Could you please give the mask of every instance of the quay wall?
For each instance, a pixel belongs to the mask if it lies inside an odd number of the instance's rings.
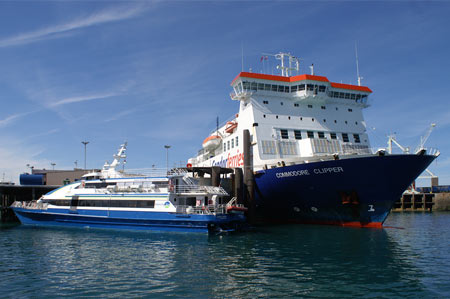
[[[435,202],[433,209],[435,211],[450,211],[450,193],[446,192],[444,193],[436,193],[434,198]]]

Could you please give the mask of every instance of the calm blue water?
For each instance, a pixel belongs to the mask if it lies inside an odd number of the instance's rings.
[[[66,229],[47,229],[18,226],[0,227],[0,297],[48,297],[53,298],[65,296],[78,297],[167,297],[171,296],[199,298],[273,297],[354,297],[377,298],[407,297],[414,298],[437,298],[450,297],[450,213],[416,214],[390,214],[385,225],[405,228],[364,229],[301,225],[258,228],[253,232],[223,236],[210,237],[198,234],[152,233]]]

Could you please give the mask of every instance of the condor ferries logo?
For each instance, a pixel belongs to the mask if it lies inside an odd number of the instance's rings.
[[[218,157],[217,160],[213,159],[212,162],[212,166],[218,166],[226,168],[231,168],[242,167],[244,164],[244,155],[243,153],[239,153],[239,149],[235,155],[233,155],[230,153],[228,153],[228,156],[224,157],[225,156],[220,156],[220,161]]]

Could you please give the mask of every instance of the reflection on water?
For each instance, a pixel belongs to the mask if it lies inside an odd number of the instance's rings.
[[[2,294],[10,297],[23,296],[102,296],[117,297],[129,296],[138,297],[146,296],[213,297],[322,297],[326,296],[345,297],[393,297],[397,296],[424,297],[442,297],[450,294],[447,284],[450,269],[449,234],[445,228],[450,225],[450,214],[393,214],[385,224],[406,229],[364,229],[300,225],[256,228],[254,232],[223,236],[209,236],[197,234],[123,232],[94,230],[60,229],[42,229],[19,226],[0,229],[0,288],[7,291]]]

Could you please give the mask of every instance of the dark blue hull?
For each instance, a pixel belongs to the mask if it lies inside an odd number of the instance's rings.
[[[205,233],[212,232],[231,231],[240,227],[245,221],[245,216],[238,214],[209,215],[187,214],[183,214],[160,212],[111,211],[109,211],[107,215],[105,210],[97,211],[90,210],[85,213],[80,209],[76,214],[67,209],[50,209],[46,210],[12,207],[12,208],[22,224],[40,226],[60,226],[71,227],[94,228],[116,229],[137,230],[171,231],[182,232],[198,232]]]
[[[436,157],[429,155],[391,155],[387,156],[375,156],[307,163],[258,171],[255,175],[255,206],[257,220],[261,222],[290,222],[328,224],[369,227],[381,227],[396,200],[400,198],[404,191],[429,165]]]

